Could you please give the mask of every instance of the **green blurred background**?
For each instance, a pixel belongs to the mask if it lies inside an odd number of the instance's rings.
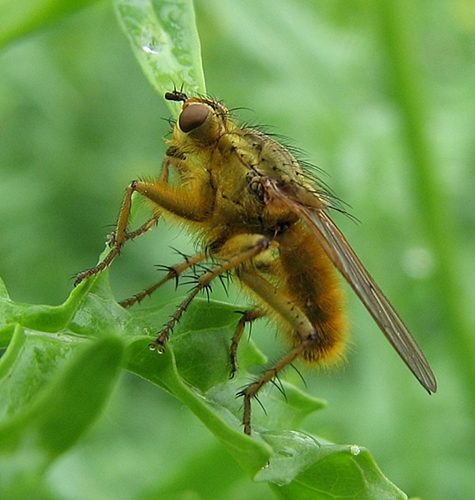
[[[385,0],[344,2],[197,0],[196,7],[208,92],[224,101],[247,121],[270,126],[304,151],[303,156],[328,172],[327,182],[361,222],[356,224],[342,215],[335,219],[407,322],[430,360],[439,382],[439,392],[429,398],[402,363],[350,291],[347,298],[352,335],[347,364],[343,369],[304,374],[310,394],[327,399],[329,408],[309,418],[304,429],[338,443],[354,443],[368,447],[385,474],[409,495],[430,499],[466,500],[475,492],[475,380],[474,285],[475,91],[475,3],[468,0],[403,1],[394,6]],[[94,264],[114,223],[126,185],[135,177],[155,175],[164,156],[169,110],[144,78],[107,2],[101,2],[55,22],[6,47],[0,54],[0,272],[14,301],[59,304],[70,294],[73,274]],[[91,433],[49,471],[49,480],[60,498],[71,499],[258,499],[273,498],[266,486],[252,483],[202,425],[179,403],[159,390],[126,374],[105,413]],[[169,246],[190,251],[189,238],[180,230],[163,226],[128,246],[110,274],[118,300],[135,292],[157,279],[153,264],[169,264],[179,260]],[[253,338],[259,343],[267,328],[256,329]],[[276,343],[272,332],[267,342]],[[171,285],[163,293],[174,293]]]

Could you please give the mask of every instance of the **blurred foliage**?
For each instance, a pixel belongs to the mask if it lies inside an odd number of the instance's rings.
[[[439,381],[439,393],[426,396],[352,295],[347,298],[353,338],[345,370],[304,374],[310,394],[327,398],[330,407],[305,421],[307,430],[339,442],[359,443],[372,451],[384,473],[409,494],[427,499],[469,499],[474,489],[475,383],[473,289],[474,197],[474,57],[475,7],[471,0],[318,2],[303,0],[241,2],[201,0],[195,3],[208,91],[222,99],[247,121],[272,126],[272,130],[291,138],[310,160],[330,174],[326,180],[362,223],[355,225],[346,217],[337,218],[342,229],[410,326],[430,360]],[[6,47],[0,56],[0,273],[15,301],[58,304],[64,301],[72,286],[69,276],[94,264],[107,232],[114,223],[125,186],[136,176],[154,176],[163,156],[170,112],[142,75],[109,4],[103,2],[68,16],[52,8],[44,21],[17,28],[16,35],[27,35]],[[126,375],[94,430],[47,473],[51,490],[43,495],[47,498],[272,498],[265,486],[252,483],[200,423],[167,394],[131,376]],[[178,260],[170,246],[186,252],[190,242],[183,232],[163,225],[127,248],[111,272],[113,292],[121,299],[155,281],[153,264],[170,264]],[[252,331],[266,353],[274,347],[274,336],[265,325]],[[161,292],[165,299],[174,295],[172,283]]]

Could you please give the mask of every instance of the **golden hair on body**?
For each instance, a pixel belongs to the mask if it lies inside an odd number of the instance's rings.
[[[187,96],[176,90],[164,96],[169,100],[182,102],[182,109],[173,131],[160,176],[156,180],[132,182],[127,188],[109,254],[98,266],[77,275],[76,283],[103,270],[110,265],[126,242],[146,232],[165,214],[185,225],[200,243],[202,251],[174,267],[161,281],[121,304],[128,307],[141,300],[168,280],[180,276],[183,272],[206,259],[211,260],[212,266],[198,277],[196,285],[150,347],[162,352],[173,328],[196,295],[211,284],[214,279],[231,271],[255,299],[256,307],[244,313],[238,323],[230,345],[231,377],[237,370],[236,351],[246,323],[264,316],[271,316],[291,345],[286,354],[239,393],[244,402],[243,424],[245,433],[251,434],[251,401],[266,384],[298,358],[318,365],[338,359],[344,347],[346,327],[341,289],[335,269],[346,279],[405,363],[428,392],[436,392],[436,380],[427,360],[402,320],[328,215],[332,204],[317,180],[308,174],[289,150],[269,136],[252,128],[237,126],[225,105],[217,100]],[[154,216],[135,231],[127,232],[133,192],[138,192],[153,204]],[[170,182],[170,169],[174,170],[178,182]]]

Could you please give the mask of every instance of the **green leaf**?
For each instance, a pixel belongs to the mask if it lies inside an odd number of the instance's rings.
[[[262,470],[256,477],[256,481],[266,481],[272,483],[274,491],[281,498],[324,500],[349,499],[374,500],[388,500],[407,499],[406,495],[385,478],[367,450],[356,445],[344,446],[321,444],[311,436],[296,431],[285,431],[283,432],[268,432],[261,435],[274,451],[268,467]]]
[[[56,307],[18,304],[11,301],[2,283],[0,303],[1,330],[4,340],[11,339],[7,349],[0,361],[0,490],[11,493],[10,498],[23,498],[24,487],[29,484],[34,491],[40,487],[39,479],[44,470],[60,455],[73,446],[101,413],[116,383],[122,364],[124,342],[117,333],[117,314],[111,322],[110,312],[122,312],[120,307],[92,309],[98,297],[87,292],[95,281],[91,281],[74,290],[70,297],[63,305]],[[86,317],[88,325],[87,330],[79,331]],[[104,299],[108,288],[103,287]]]
[[[107,273],[83,282],[63,305],[57,307],[31,306],[32,314],[28,314],[28,306],[13,303],[4,292],[0,305],[7,314],[3,319],[5,325],[15,324],[9,347],[0,361],[0,401],[3,414],[0,426],[0,481],[8,492],[22,477],[31,480],[58,456],[72,446],[97,417],[114,386],[119,368],[124,368],[168,391],[186,405],[224,445],[246,471],[257,480],[270,482],[282,498],[305,498],[311,492],[319,491],[323,498],[404,498],[396,488],[384,478],[368,453],[358,447],[322,445],[312,437],[288,429],[298,427],[305,416],[324,406],[322,402],[310,397],[288,383],[281,384],[286,398],[276,389],[261,394],[260,400],[267,413],[257,411],[259,406],[254,404],[253,437],[244,435],[241,428],[242,408],[234,394],[249,381],[246,367],[262,364],[265,359],[252,343],[242,342],[237,352],[242,366],[234,380],[229,380],[229,346],[238,317],[234,306],[197,298],[190,306],[168,342],[165,354],[159,355],[147,346],[179,304],[181,300],[124,311],[115,301],[108,286]]]
[[[152,85],[162,96],[176,86],[194,94],[206,92],[201,60],[200,43],[196,26],[193,4],[192,0],[114,0],[115,9],[120,23],[131,44],[134,53],[145,74]],[[179,109],[179,103],[167,102],[174,113]]]
[[[99,0],[37,0],[33,2],[30,0],[2,0],[0,3],[0,47],[55,21],[59,20],[63,17],[81,9],[90,4],[95,3]]]
[[[236,324],[236,314],[233,307],[225,304],[196,299],[177,327],[167,345],[166,351],[161,356],[147,348],[152,337],[142,337],[131,342],[127,351],[127,362],[126,369],[156,384],[172,394],[190,408],[202,421],[228,448],[241,465],[253,476],[267,461],[271,451],[269,447],[244,435],[241,428],[240,404],[236,404],[237,381],[229,382],[229,348],[233,330]],[[146,331],[156,334],[157,325],[163,325],[176,309],[177,303],[173,302],[162,308],[158,317],[154,309],[138,313]],[[247,353],[247,359],[264,360],[252,346],[243,346],[252,351]],[[224,391],[226,396],[222,399],[213,397],[216,390],[221,396]]]
[[[66,335],[47,335],[43,332],[30,331],[17,326],[14,340],[1,363],[4,376],[0,382],[0,394],[4,413],[0,429],[0,472],[1,488],[3,492],[16,489],[19,481],[29,481],[44,470],[54,459],[72,446],[99,415],[110,395],[120,370],[123,344],[120,339],[112,335],[107,335],[96,341],[85,343]],[[16,356],[14,363],[9,359]]]

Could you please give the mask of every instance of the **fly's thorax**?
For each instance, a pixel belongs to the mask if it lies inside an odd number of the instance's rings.
[[[281,182],[293,182],[297,183],[302,182],[303,171],[298,161],[287,148],[267,135],[252,129],[243,129],[243,137],[244,147],[241,148],[239,152],[243,158],[246,158],[257,172],[262,175]]]
[[[280,189],[285,192],[292,198],[311,208],[325,208],[327,204],[325,197],[317,186],[317,183],[308,172],[305,172],[300,163],[288,148],[266,135],[251,129],[246,129],[243,136],[247,143],[253,151],[255,166],[253,170],[260,179],[268,178],[273,181],[276,181]],[[257,188],[256,195],[260,191],[254,181],[253,181]]]

